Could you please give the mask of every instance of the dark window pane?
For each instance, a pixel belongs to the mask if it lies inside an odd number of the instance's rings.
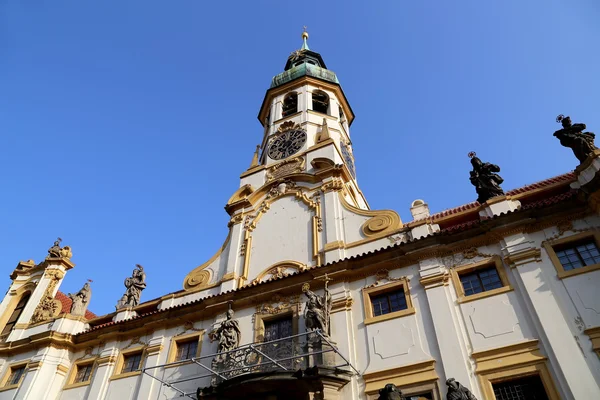
[[[592,239],[587,239],[586,241],[569,244],[555,248],[556,254],[565,271],[568,271],[579,268],[600,263],[600,252],[594,240]]]
[[[142,356],[142,352],[134,354],[124,356],[123,369],[122,367],[121,373],[123,373],[137,371],[141,368],[140,367]]]
[[[74,383],[86,382],[89,381],[91,376],[93,364],[87,364],[85,365],[78,365],[77,367],[77,371]]]
[[[11,372],[8,380],[6,384],[7,385],[13,385],[18,384],[25,371],[25,366],[24,366],[12,369],[11,368]]]
[[[265,328],[264,341],[266,342],[292,336],[292,317],[290,316],[288,317],[266,321],[264,323]]]
[[[469,296],[475,294],[503,287],[503,284],[495,266],[480,269],[460,275],[460,280],[462,284],[465,296]]]
[[[187,341],[177,342],[177,350],[176,357],[175,361],[179,361],[188,360],[196,356],[198,348],[198,340],[199,339],[195,338]]]
[[[385,293],[378,295],[371,296],[371,302],[373,310],[373,316],[377,316],[387,314],[393,312],[402,310],[407,309],[407,305],[406,298],[403,288],[392,292]]]
[[[536,375],[492,384],[495,396],[497,400],[548,400],[548,397],[543,386],[543,384],[539,376]]]
[[[2,331],[1,335],[10,333],[23,311],[30,297],[30,293],[25,295],[23,295],[19,302],[13,311]]]

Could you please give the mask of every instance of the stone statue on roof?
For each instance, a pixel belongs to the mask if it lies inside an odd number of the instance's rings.
[[[68,296],[72,301],[72,304],[70,310],[70,314],[77,316],[85,316],[85,314],[91,298],[91,288],[88,282],[86,282],[83,287],[80,291],[74,294],[69,293]]]
[[[146,280],[146,275],[142,266],[136,263],[136,268],[134,269],[131,277],[126,278],[125,283],[126,291],[122,298],[118,302],[116,307],[118,309],[137,306],[140,303],[141,293],[146,287],[145,278]]]
[[[379,395],[378,400],[403,400],[405,399],[402,394],[401,390],[397,388],[394,384],[386,384],[384,388],[379,390]]]
[[[60,244],[63,240],[59,237],[54,243],[53,245],[48,251],[47,259],[52,258],[63,258],[70,259],[72,256],[72,252],[70,247],[69,246],[65,246],[61,248]]]
[[[500,167],[494,164],[483,162],[477,157],[475,152],[471,152],[469,155],[473,169],[470,173],[470,181],[475,186],[478,197],[477,201],[482,204],[494,197],[505,194],[503,190],[500,186],[504,179],[496,173],[500,172]]]
[[[448,390],[446,398],[448,400],[478,400],[470,391],[470,390],[465,387],[453,378],[449,378],[446,382],[447,386],[448,386]]]
[[[571,148],[576,158],[582,163],[598,148],[594,145],[595,134],[590,132],[583,132],[586,128],[586,124],[580,123],[572,124],[570,117],[561,114],[556,119],[557,122],[561,123],[563,128],[555,132],[553,136],[557,137],[563,146]]]

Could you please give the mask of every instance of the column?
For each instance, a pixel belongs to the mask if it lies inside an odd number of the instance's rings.
[[[542,250],[535,247],[528,234],[520,233],[504,237],[503,242],[503,251],[514,275],[522,290],[522,294],[532,315],[553,368],[559,378],[564,394],[571,399],[600,399],[600,390],[569,327],[556,296],[552,289],[551,276],[544,276],[540,255]]]
[[[143,367],[146,368],[154,367],[160,364],[160,353],[163,348],[164,336],[162,336],[163,331],[161,330],[161,335],[153,337],[149,342],[148,346],[145,350],[146,354],[145,362]],[[148,399],[153,398],[152,394],[155,387],[160,387],[160,382],[151,376],[144,373],[141,374],[141,382],[139,391],[136,398],[143,399]],[[155,368],[147,371],[151,375],[156,376],[160,376],[161,368]]]
[[[453,377],[462,384],[473,392],[476,397],[481,398],[478,387],[473,378],[464,334],[465,330],[461,323],[450,291],[454,290],[447,270],[438,258],[420,261],[420,283],[424,286],[429,305],[441,358],[441,363],[446,379]]]

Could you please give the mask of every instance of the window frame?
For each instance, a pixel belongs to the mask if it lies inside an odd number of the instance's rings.
[[[431,391],[435,400],[443,400],[438,383],[439,377],[435,369],[436,362],[432,359],[389,369],[363,373],[363,378],[365,384],[363,390],[369,400],[375,400],[379,398],[378,391],[389,383],[395,384],[405,395],[409,396],[426,391]]]
[[[379,322],[402,317],[414,314],[416,311],[413,305],[410,294],[410,290],[408,278],[403,277],[388,283],[371,287],[366,287],[362,289],[363,304],[365,313],[364,324],[367,325]],[[373,316],[373,306],[371,300],[372,296],[376,296],[399,290],[397,289],[402,288],[404,292],[407,308],[405,309],[384,314],[377,316]]]
[[[6,370],[0,381],[0,392],[14,389],[20,387],[21,384],[28,370],[28,366],[30,359],[25,361],[21,361],[13,363],[8,365]],[[14,384],[8,384],[9,379],[13,371],[20,368],[24,368],[22,375],[20,377],[18,382]]]
[[[591,265],[566,271],[563,266],[558,257],[555,250],[555,247],[567,246],[588,239],[593,239],[598,249],[600,249],[600,233],[596,231],[587,231],[559,239],[552,240],[543,242],[542,244],[556,269],[558,278],[562,279],[573,276],[598,270],[600,269],[600,263],[598,263]]]
[[[167,363],[172,365],[165,365],[165,368],[171,367],[175,367],[193,363],[192,359],[180,360],[176,360],[177,353],[178,347],[181,343],[194,341],[193,340],[197,340],[197,346],[195,358],[200,357],[201,352],[202,348],[202,344],[203,336],[206,330],[201,330],[188,334],[184,334],[177,336],[172,337],[168,354]]]
[[[513,290],[507,276],[504,264],[499,256],[494,256],[478,262],[456,267],[451,269],[451,276],[456,292],[458,303],[464,303],[509,292]],[[497,288],[470,295],[466,295],[464,289],[460,276],[463,275],[469,274],[478,270],[486,269],[490,267],[495,267],[502,285],[502,287]]]
[[[281,119],[289,117],[299,112],[299,93],[296,91],[292,90],[292,91],[286,93],[283,97],[281,101]],[[292,112],[290,112],[286,114],[285,111],[285,105],[286,99],[287,99],[295,94],[296,102],[296,110]]]
[[[320,89],[317,89],[310,92],[311,94],[311,108],[310,110],[316,113],[324,115],[330,115],[331,111],[331,99],[330,95],[326,92]],[[327,106],[325,112],[319,111],[315,109],[315,101],[319,101],[314,99],[314,94],[320,95],[324,95],[326,98],[327,102]]]
[[[97,367],[97,357],[92,358],[84,359],[76,361],[72,366],[68,377],[67,382],[63,389],[68,389],[90,385],[92,381],[96,371]],[[88,380],[80,382],[75,382],[79,368],[89,365],[92,367]]]
[[[141,375],[142,371],[147,355],[146,346],[144,345],[121,350],[117,360],[117,362],[113,371],[113,374],[110,379],[111,380],[121,379],[129,377]],[[124,372],[122,370],[125,364],[125,359],[136,354],[140,354],[141,357],[139,365],[139,369],[134,371]]]
[[[35,288],[35,284],[30,279],[20,287],[13,292],[8,292],[12,297],[7,307],[6,311],[10,310],[10,313],[6,312],[0,316],[0,332],[2,332],[13,313],[18,304],[24,296],[29,295],[28,303]],[[11,332],[15,329],[15,326],[20,324],[15,324],[10,332],[0,335],[1,338],[5,338],[9,336]],[[18,319],[20,319],[23,314],[22,312]],[[28,306],[26,304],[23,310]]]
[[[265,327],[264,322],[291,316],[292,318],[292,335],[297,335],[299,332],[299,326],[300,304],[296,303],[272,307],[270,303],[257,307],[257,312],[253,315],[254,323],[254,342],[256,343],[264,341]],[[262,312],[259,310],[273,310],[273,312]]]

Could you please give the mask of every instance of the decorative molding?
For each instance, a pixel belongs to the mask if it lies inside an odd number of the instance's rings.
[[[363,377],[365,384],[365,393],[368,395],[377,393],[379,389],[383,388],[386,384],[390,383],[400,387],[410,386],[422,383],[437,381],[439,378],[435,370],[435,360],[427,360],[408,365],[403,366],[380,371],[370,372],[364,372]]]
[[[34,324],[49,320],[59,315],[62,308],[62,303],[58,300],[54,298],[54,294],[56,287],[61,279],[64,277],[64,272],[57,270],[46,270],[44,276],[48,278],[49,282],[39,304],[37,306],[33,313],[30,324]]]
[[[526,250],[517,252],[504,257],[504,261],[508,264],[513,268],[532,262],[541,262],[541,250],[538,248],[531,248]]]
[[[278,314],[291,307],[300,304],[299,297],[298,295],[285,297],[275,294],[270,301],[261,304],[256,307],[256,311],[253,315],[253,322],[254,322],[256,314],[272,314],[270,315]]]
[[[37,360],[39,361],[33,361],[28,363],[27,365],[27,369],[30,371],[34,371],[40,369],[43,363],[44,362]]]
[[[276,278],[282,278],[291,274],[292,273],[285,271],[288,269],[292,269],[296,272],[301,272],[307,269],[305,264],[295,261],[290,260],[286,260],[274,264],[261,272],[251,283],[255,284],[260,282],[265,278],[265,280]]]
[[[216,260],[221,254],[230,242],[232,229],[230,228],[226,239],[221,247],[208,261],[192,270],[185,278],[183,286],[186,291],[197,291],[209,288],[217,285],[219,282],[209,284],[211,277],[211,273],[205,269]]]
[[[600,357],[600,326],[597,327],[589,328],[584,331],[584,335],[585,333],[590,339],[592,343],[592,348]]]
[[[62,374],[62,375],[66,375],[69,370],[69,367],[63,364],[58,364],[57,367],[57,371],[55,372]]]
[[[291,159],[285,160],[274,165],[268,168],[266,172],[266,180],[269,181],[276,180],[295,173],[300,173],[305,171],[305,158],[300,156]]]
[[[116,363],[117,361],[117,356],[115,355],[108,355],[110,356],[99,357],[96,362],[99,367],[106,365],[112,365]]]
[[[253,327],[254,325],[254,342],[261,342],[264,338],[264,320],[270,320],[279,316],[288,314],[292,316],[292,334],[294,335],[298,333],[298,324],[301,304],[298,295],[283,297],[277,294],[275,294],[270,301],[261,304],[256,307],[256,310],[252,317]]]
[[[383,281],[392,282],[406,280],[407,278],[403,276],[403,277],[396,278],[390,277],[389,272],[389,270],[385,269],[381,269],[376,272],[376,282],[370,285],[365,286],[365,289],[379,286]]]
[[[450,274],[447,271],[442,273],[437,273],[429,276],[423,277],[419,280],[420,284],[426,289],[429,289],[441,286],[447,286],[449,283]]]
[[[145,350],[147,355],[149,356],[157,354],[161,352],[163,348],[163,346],[162,344],[159,344],[155,345],[147,346]]]
[[[345,242],[341,240],[337,240],[337,241],[326,243],[323,247],[323,251],[327,252],[328,251],[339,249],[344,249],[345,247]]]
[[[348,296],[343,298],[337,299],[332,300],[331,311],[332,314],[337,312],[346,311],[350,311],[352,308],[354,301],[353,297]]]

